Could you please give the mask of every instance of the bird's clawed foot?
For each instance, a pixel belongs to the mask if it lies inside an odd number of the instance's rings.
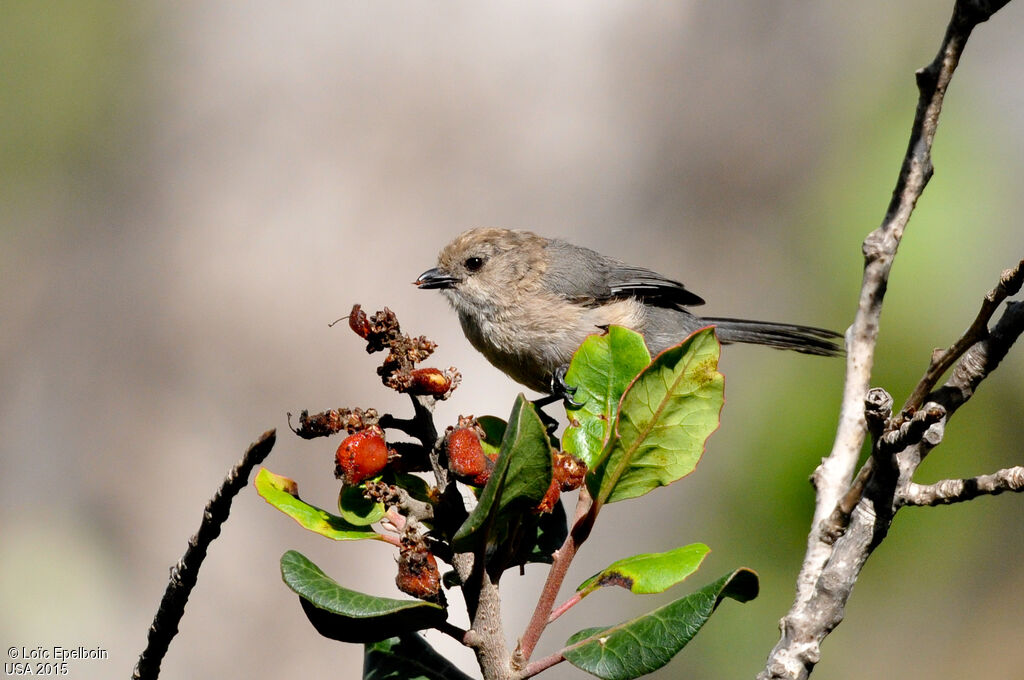
[[[561,399],[567,408],[572,408],[577,409],[581,408],[584,404],[575,400],[574,396],[577,391],[577,387],[566,385],[565,378],[568,369],[568,365],[561,365],[555,369],[554,373],[551,380],[551,396],[556,400]]]
[[[550,395],[537,399],[532,402],[536,408],[549,433],[553,433],[557,426],[557,421],[541,409],[543,407],[562,400],[565,407],[578,409],[585,405],[573,398],[578,388],[567,385],[565,381],[565,376],[568,369],[568,364],[556,368],[550,382]]]

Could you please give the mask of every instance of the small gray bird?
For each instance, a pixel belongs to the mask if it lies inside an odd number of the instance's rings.
[[[527,231],[484,228],[463,232],[440,252],[437,266],[422,273],[414,284],[423,289],[441,289],[458,314],[465,336],[492,364],[522,384],[541,393],[564,394],[563,371],[584,339],[613,323],[641,332],[653,356],[699,329],[714,324],[720,341],[758,344],[822,356],[837,356],[843,351],[835,340],[842,336],[829,330],[795,325],[725,318],[698,317],[684,308],[704,304],[704,300],[677,282],[650,270],[633,266],[562,240],[545,238]]]

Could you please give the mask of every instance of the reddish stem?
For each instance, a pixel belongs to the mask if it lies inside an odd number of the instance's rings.
[[[520,640],[513,658],[513,665],[516,669],[525,667],[542,633],[549,621],[556,598],[569,567],[579,547],[587,538],[596,518],[596,507],[585,487],[581,487],[572,529],[562,546],[553,555],[552,565],[537,605],[529,623]]]
[[[531,663],[526,666],[519,675],[516,676],[517,680],[524,680],[536,675],[565,660],[562,652],[560,651]]]
[[[581,593],[578,592],[561,605],[552,611],[548,619],[547,624],[551,623],[571,608],[580,602],[583,596]]]

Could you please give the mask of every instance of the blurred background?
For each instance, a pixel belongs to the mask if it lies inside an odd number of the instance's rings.
[[[266,467],[297,480],[307,501],[332,507],[334,440],[301,441],[287,430],[285,413],[354,405],[408,413],[407,400],[382,388],[360,340],[335,320],[357,303],[396,310],[405,329],[440,343],[432,365],[461,369],[464,385],[436,413],[442,427],[464,413],[507,415],[518,388],[469,348],[442,296],[409,285],[451,237],[472,226],[517,227],[565,238],[676,277],[708,300],[707,313],[847,328],[856,306],[863,238],[884,216],[917,100],[912,72],[934,57],[952,3],[633,2],[406,3],[400,2],[144,3],[77,1],[0,4],[0,568],[0,641],[9,646],[104,647],[109,660],[72,662],[72,678],[128,677],[168,578],[224,473],[262,431],[276,426],[279,439]],[[807,478],[832,443],[843,363],[749,347],[729,347],[722,361],[728,396],[722,423],[695,475],[642,500],[610,506],[568,577],[567,591],[615,558],[703,541],[714,550],[695,580],[661,596],[597,593],[551,627],[537,654],[553,652],[575,630],[648,611],[743,564],[761,573],[762,595],[746,606],[727,601],[689,648],[653,678],[752,677],[762,666],[792,595],[813,501]],[[923,371],[932,347],[949,344],[968,324],[1001,271],[1024,255],[1024,41],[1024,4],[1012,3],[974,34],[950,91],[934,151],[936,173],[910,225],[890,279],[874,381],[902,401]],[[947,508],[904,510],[862,574],[842,626],[827,640],[815,678],[1017,676],[1024,661],[1024,499],[1010,495]],[[299,548],[347,587],[394,597],[392,550],[382,544],[336,544],[304,532],[247,488],[214,545],[164,666],[164,677],[357,677],[362,649],[319,638],[278,576],[280,554]],[[918,481],[970,476],[1021,463],[1024,347],[1019,347],[955,419]],[[534,566],[504,579],[510,640],[523,629],[546,569]],[[434,634],[431,640],[472,673],[473,656]],[[566,663],[542,677],[583,677]]]

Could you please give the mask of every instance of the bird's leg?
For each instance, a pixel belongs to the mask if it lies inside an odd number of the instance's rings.
[[[558,400],[557,396],[549,395],[533,401],[532,404],[536,407],[536,411],[542,422],[548,435],[553,435],[558,427],[558,422],[555,418],[544,411],[543,407],[552,403]]]
[[[575,400],[573,396],[578,388],[570,386],[565,383],[565,375],[568,369],[568,365],[562,365],[555,369],[550,382],[550,394],[535,400],[531,403],[536,407],[537,412],[548,431],[550,435],[557,429],[558,421],[544,411],[543,407],[562,400],[567,408],[581,408],[584,404]]]

